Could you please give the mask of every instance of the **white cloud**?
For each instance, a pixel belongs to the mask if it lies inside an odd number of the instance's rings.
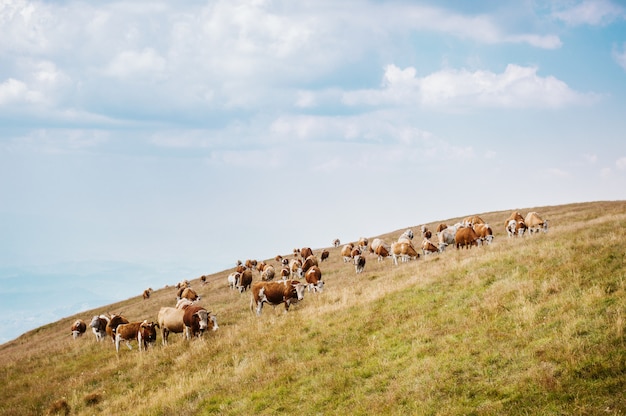
[[[620,157],[616,162],[616,167],[620,170],[626,170],[626,157]]]
[[[624,44],[623,44],[621,49],[620,51],[618,47],[613,47],[612,55],[614,59],[622,69],[626,70],[626,43]]]
[[[420,78],[416,76],[416,69],[411,67],[401,69],[394,65],[388,65],[385,69],[382,86],[380,90],[364,90],[344,93],[344,102],[348,105],[382,105],[386,104],[409,105],[419,104],[428,107],[448,108],[453,107],[476,107],[535,108],[560,108],[568,105],[592,102],[595,97],[579,93],[569,88],[566,83],[552,76],[542,77],[537,74],[538,68],[509,64],[502,74],[481,70],[476,71],[445,69]]]
[[[103,72],[109,76],[123,78],[134,76],[140,76],[148,74],[158,74],[164,71],[166,67],[166,60],[158,54],[158,52],[151,48],[146,48],[141,51],[124,51],[115,56]]]
[[[567,178],[571,176],[572,175],[568,172],[564,170],[557,168],[551,168],[546,170],[549,175],[561,178]]]
[[[617,19],[624,17],[624,8],[608,0],[585,0],[569,8],[554,12],[553,16],[558,19],[563,21],[572,26],[581,25],[591,25],[595,26],[607,24]]]

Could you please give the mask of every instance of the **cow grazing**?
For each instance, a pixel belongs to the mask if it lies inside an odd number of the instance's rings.
[[[256,269],[258,264],[257,260],[255,260],[247,259],[244,265],[246,267],[250,269]]]
[[[275,275],[275,271],[274,267],[270,265],[266,265],[263,270],[261,274],[261,280],[265,281],[269,281],[274,279]]]
[[[354,258],[354,262],[356,274],[359,274],[363,272],[365,267],[366,261],[365,257],[359,254],[360,255],[355,256]]]
[[[365,253],[367,249],[368,243],[369,242],[367,238],[363,237],[360,237],[357,243],[357,247],[358,247],[361,253]]]
[[[125,324],[130,322],[125,318],[119,314],[110,314],[111,316],[109,321],[106,327],[106,332],[111,338],[113,343],[115,341],[116,329],[121,324]]]
[[[149,299],[153,290],[152,288],[147,288],[149,289],[144,290],[142,294],[143,299],[145,300]]]
[[[479,242],[489,244],[493,241],[494,235],[493,237],[493,232],[489,224],[479,223],[473,226],[474,230],[479,237]]]
[[[398,241],[391,245],[391,252],[393,259],[395,265],[398,265],[398,258],[400,258],[402,262],[407,262],[412,259],[416,259],[419,258],[419,254],[415,250],[411,243],[403,242]]]
[[[352,258],[351,254],[354,247],[354,243],[349,243],[345,245],[344,245],[341,250],[341,255],[343,259],[344,263],[346,263],[350,262]]]
[[[438,247],[432,243],[429,239],[425,238],[424,238],[421,246],[422,250],[422,251],[425,256],[430,254],[439,252],[440,251]]]
[[[455,244],[457,249],[462,247],[469,248],[474,245],[478,246],[479,237],[476,233],[472,227],[460,227],[457,231],[455,235]]]
[[[322,280],[322,272],[318,266],[313,266],[305,273],[305,279],[307,283],[308,291],[320,292],[323,291],[324,283]]]
[[[323,250],[321,254],[321,258],[320,261],[322,262],[327,259],[329,258],[329,254],[330,254],[328,250]]]
[[[382,245],[384,244],[383,240],[379,238],[374,238],[371,243],[369,247],[369,252],[371,253],[375,253],[377,248]]]
[[[106,329],[109,319],[106,315],[93,316],[89,326],[91,327],[97,341],[103,341],[106,336]]]
[[[311,248],[309,247],[305,247],[300,250],[300,255],[303,259],[307,259],[308,257],[313,255],[313,252]]]
[[[333,247],[337,248],[338,246],[339,248],[340,243],[340,239],[336,238],[337,239],[334,239],[332,243]]]
[[[384,244],[380,244],[375,250],[375,254],[377,255],[378,261],[378,262],[382,262],[385,258],[389,256],[389,250]]]
[[[472,227],[477,224],[485,224],[485,222],[481,217],[477,215],[472,215],[474,216],[470,216],[463,219],[462,224],[467,227]]]
[[[125,342],[129,349],[132,349],[131,340],[137,339],[139,351],[142,351],[142,349],[147,350],[148,345],[156,343],[156,328],[159,327],[158,323],[150,322],[145,320],[142,322],[136,322],[121,324],[117,327],[115,339],[116,352],[119,352],[119,348],[121,341]]]
[[[411,241],[414,237],[413,231],[410,229],[406,229],[403,234],[398,238],[398,242],[411,243]]]
[[[281,282],[257,282],[252,287],[252,294],[250,308],[256,307],[256,312],[257,316],[261,315],[262,309],[265,302],[273,306],[285,303],[285,312],[287,312],[291,304],[302,300],[304,296],[304,290],[305,286],[295,279]]]
[[[178,299],[188,299],[192,301],[197,301],[201,299],[201,298],[191,287],[187,287],[182,290],[182,291]]]
[[[537,233],[542,230],[544,233],[548,231],[548,220],[544,220],[540,217],[538,213],[533,211],[528,213],[525,218],[524,222],[528,228],[528,231],[531,236],[533,233]]]
[[[280,275],[280,279],[283,280],[287,280],[291,278],[291,270],[289,266],[290,265],[286,265],[281,268]]]
[[[506,227],[510,220],[520,221],[524,221],[524,217],[519,212],[515,211],[513,211],[505,221],[505,227]]]
[[[432,232],[424,225],[422,225],[420,229],[421,233],[423,238],[428,239],[430,239],[432,236]]]
[[[238,282],[241,277],[241,273],[237,272],[233,272],[228,275],[227,279],[228,287],[231,289],[235,289],[237,286]]]
[[[249,269],[245,269],[241,274],[240,278],[236,286],[240,293],[242,293],[251,287],[252,282],[253,278],[252,271]]]
[[[299,259],[292,259],[290,263],[291,277],[299,279],[305,276],[302,268],[302,261]]]
[[[444,251],[446,246],[455,244],[455,237],[457,230],[461,227],[455,226],[448,226],[437,233],[439,250],[440,252]]]
[[[73,339],[75,339],[83,335],[86,331],[87,326],[85,322],[81,319],[77,319],[71,326],[71,331]]]
[[[303,273],[306,273],[311,267],[320,265],[318,264],[317,258],[313,255],[309,255],[303,263],[302,265],[302,269]]]
[[[185,334],[187,339],[189,340],[194,337],[199,337],[209,327],[209,321],[212,321],[212,330],[215,331],[219,329],[216,316],[211,314],[204,307],[197,305],[190,305],[183,309],[183,322],[185,326]]]

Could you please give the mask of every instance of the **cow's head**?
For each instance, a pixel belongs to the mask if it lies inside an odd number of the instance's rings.
[[[202,332],[208,328],[208,321],[209,313],[204,309],[202,309],[193,314],[197,317],[198,321],[199,328]]]

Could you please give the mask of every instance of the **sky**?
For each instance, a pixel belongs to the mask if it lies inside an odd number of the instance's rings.
[[[607,0],[487,1],[289,1],[253,0],[108,2],[0,0],[0,311],[13,317],[0,326],[0,343],[12,339],[24,331],[74,313],[140,294],[147,286],[158,287],[232,267],[238,259],[273,257],[299,247],[327,247],[334,238],[350,241],[424,223],[484,212],[600,200],[626,199],[626,3]]]

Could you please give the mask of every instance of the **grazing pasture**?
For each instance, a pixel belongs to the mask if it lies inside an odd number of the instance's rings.
[[[340,245],[312,249],[315,256],[328,249],[328,259],[318,265],[323,273],[324,291],[308,292],[285,313],[284,306],[265,306],[261,317],[250,308],[251,292],[231,290],[227,281],[234,268],[203,277],[187,277],[202,299],[198,302],[219,317],[219,331],[206,331],[200,338],[188,340],[173,332],[165,346],[160,339],[146,351],[117,353],[109,337],[98,343],[94,336],[71,337],[72,322],[108,312],[120,312],[130,321],[156,320],[160,306],[175,306],[177,287],[155,289],[147,299],[140,296],[69,317],[29,332],[0,347],[0,415],[72,414],[143,415],[341,414],[486,415],[616,415],[626,413],[626,201],[585,203],[481,213],[459,212],[459,218],[441,219],[424,225],[433,231],[441,221],[450,225],[476,214],[493,228],[494,242],[459,251],[451,246],[442,252],[395,265],[390,257],[379,262],[376,255],[364,250],[368,265],[357,275],[352,264],[343,261]],[[504,223],[512,211],[537,212],[551,223],[548,231],[509,239]],[[406,228],[367,238],[393,242],[404,232]],[[413,244],[420,249],[420,224],[415,224]],[[293,246],[305,247],[306,235]],[[253,271],[254,282],[261,281],[260,272]],[[275,259],[264,260],[280,269]],[[280,253],[286,258],[293,259],[293,253]],[[347,243],[351,236],[338,236]]]

